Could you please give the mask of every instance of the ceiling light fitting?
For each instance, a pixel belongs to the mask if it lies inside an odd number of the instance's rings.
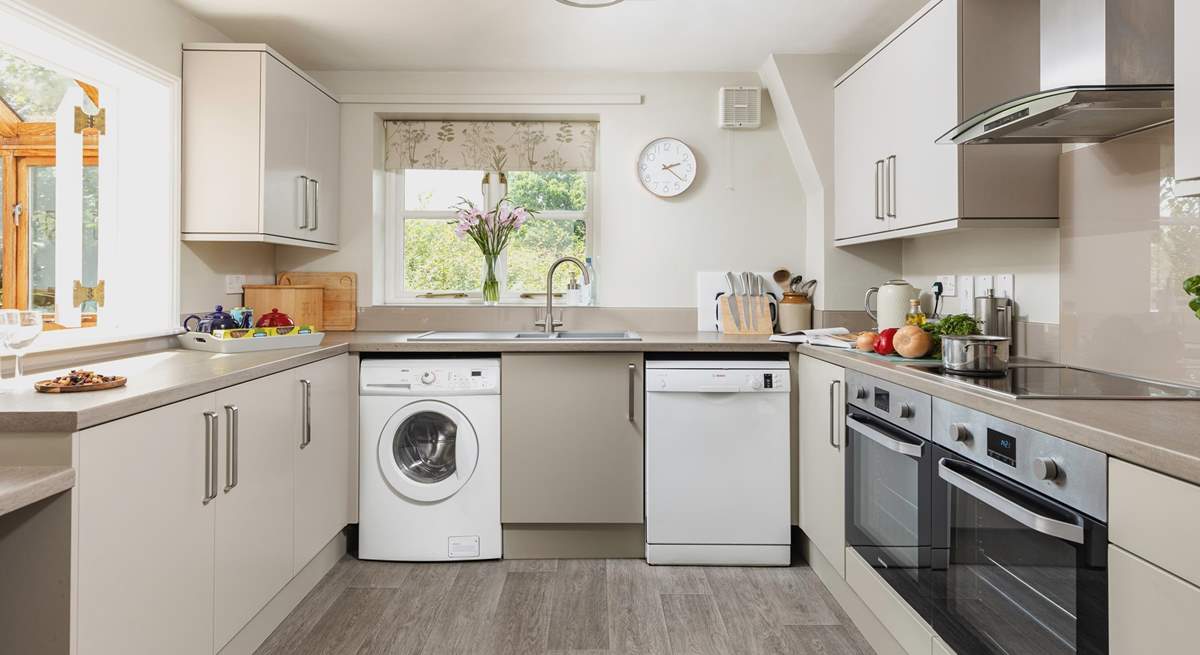
[[[555,0],[559,3],[567,6],[579,8],[600,8],[612,6],[623,2],[623,0]]]

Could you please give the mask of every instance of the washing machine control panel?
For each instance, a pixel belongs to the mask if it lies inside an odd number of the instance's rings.
[[[432,367],[434,368],[417,368],[409,369],[409,382],[414,390],[419,389],[434,391],[484,391],[498,387],[498,380],[493,369],[483,368]]]
[[[360,375],[360,393],[367,395],[462,395],[499,393],[500,371],[499,362],[478,360],[409,360],[383,364],[365,363]]]

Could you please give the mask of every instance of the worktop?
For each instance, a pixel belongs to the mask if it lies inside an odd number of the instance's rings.
[[[801,354],[864,373],[1087,446],[1116,458],[1200,485],[1200,401],[1174,400],[1093,400],[1013,399],[977,390],[945,379],[935,373],[902,363],[877,359],[836,348],[802,345],[797,348]]]
[[[69,433],[249,381],[348,352],[344,342],[309,348],[287,349],[235,354],[221,354],[182,349],[173,349],[81,366],[105,375],[125,376],[129,379],[125,387],[93,392],[48,394],[34,392],[33,381],[51,378],[67,371],[47,371],[29,375],[21,381],[20,387],[0,395],[0,432],[14,433],[39,432]],[[3,385],[13,385],[12,379],[5,379]]]
[[[69,489],[74,486],[76,476],[73,468],[66,466],[0,466],[0,516],[22,508]]]
[[[789,353],[795,345],[769,341],[766,336],[736,336],[713,332],[639,332],[642,341],[517,340],[455,341],[415,341],[411,339],[424,333],[418,332],[351,332],[347,333],[329,333],[322,345],[345,344],[351,352],[473,353],[528,352],[676,352],[699,353],[739,352],[754,353]]]

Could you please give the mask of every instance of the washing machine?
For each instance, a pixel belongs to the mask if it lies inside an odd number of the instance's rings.
[[[363,559],[397,561],[435,561],[493,559],[501,557],[500,492],[500,363],[498,359],[363,359],[360,371],[360,495],[359,558]]]

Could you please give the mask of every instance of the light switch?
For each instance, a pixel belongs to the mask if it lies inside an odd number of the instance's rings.
[[[980,275],[975,277],[975,288],[979,296],[984,296],[989,289],[993,290],[995,289],[993,275]]]
[[[996,278],[995,296],[999,297],[1015,299],[1014,274],[998,274]]]
[[[974,314],[974,302],[975,292],[974,279],[971,275],[958,276],[959,306],[959,313]]]

